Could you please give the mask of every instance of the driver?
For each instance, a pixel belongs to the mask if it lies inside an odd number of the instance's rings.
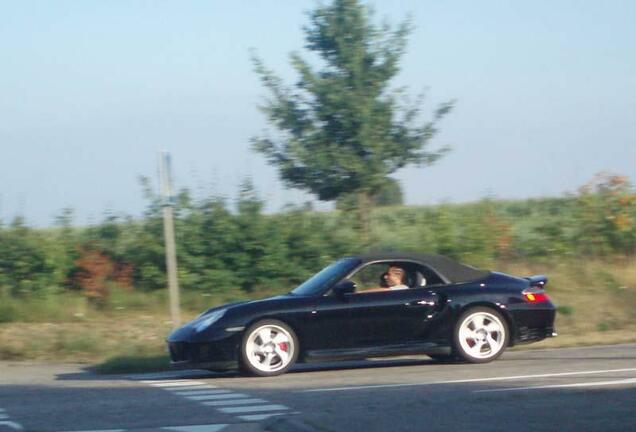
[[[406,271],[402,268],[393,264],[388,267],[387,271],[382,275],[381,286],[382,287],[369,289],[364,291],[365,292],[381,291],[396,290],[408,289],[409,287],[406,283],[407,276]]]

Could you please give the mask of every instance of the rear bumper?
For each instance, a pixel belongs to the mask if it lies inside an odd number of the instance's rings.
[[[551,302],[539,305],[519,305],[515,308],[511,308],[510,315],[515,325],[515,330],[512,339],[512,345],[536,342],[556,335],[554,323],[556,315],[556,308]]]
[[[536,342],[547,338],[554,337],[557,335],[553,327],[535,328],[522,327],[517,329],[517,334],[515,339],[515,343],[518,344]]]

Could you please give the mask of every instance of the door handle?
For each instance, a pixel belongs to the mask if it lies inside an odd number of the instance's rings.
[[[422,300],[415,301],[404,304],[408,307],[417,307],[434,306],[438,303],[437,302],[431,299],[431,300],[422,299]]]

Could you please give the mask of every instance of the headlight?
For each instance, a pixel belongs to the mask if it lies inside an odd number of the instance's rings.
[[[208,315],[200,319],[194,326],[195,332],[200,332],[207,328],[215,322],[219,320],[225,313],[227,309],[223,309],[211,313]]]

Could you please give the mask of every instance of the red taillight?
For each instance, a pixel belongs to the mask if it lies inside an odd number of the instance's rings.
[[[525,300],[530,303],[538,303],[551,301],[550,300],[548,296],[545,292],[525,292],[521,293],[523,294]]]

